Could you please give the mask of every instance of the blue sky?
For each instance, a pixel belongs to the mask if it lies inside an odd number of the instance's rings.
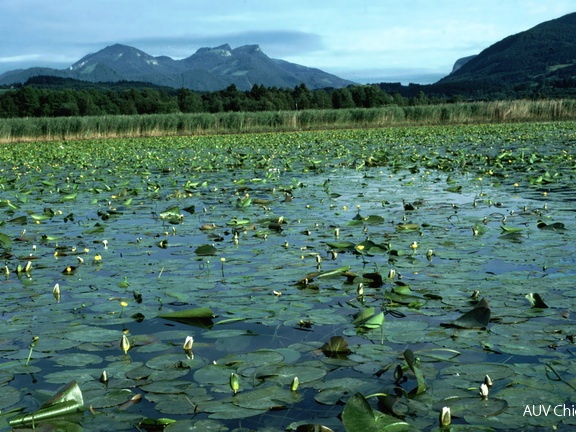
[[[540,23],[576,11],[574,0],[256,0],[0,0],[0,73],[14,69],[35,66],[68,67],[85,55],[115,43],[131,45],[152,55],[166,55],[176,59],[188,57],[201,47],[212,47],[227,43],[233,48],[246,44],[258,44],[268,56],[320,69],[359,82],[401,81],[422,82],[438,79],[450,72],[455,61],[459,58],[477,53],[505,37],[528,29]]]

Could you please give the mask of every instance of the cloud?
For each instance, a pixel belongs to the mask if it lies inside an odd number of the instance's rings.
[[[14,56],[0,57],[0,63],[19,63],[35,61],[39,60],[41,56],[37,54],[33,54],[29,55],[20,55]]]

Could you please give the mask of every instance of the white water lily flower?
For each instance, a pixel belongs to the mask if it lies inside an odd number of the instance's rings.
[[[194,339],[192,336],[187,336],[183,345],[183,349],[186,350],[192,350]]]
[[[443,407],[440,416],[440,426],[444,426],[442,427],[449,426],[451,423],[451,414],[450,407]]]

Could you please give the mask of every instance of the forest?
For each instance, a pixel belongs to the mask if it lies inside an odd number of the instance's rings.
[[[348,88],[311,90],[302,84],[290,89],[254,85],[250,91],[239,91],[234,84],[221,91],[201,93],[186,89],[175,89],[153,86],[143,83],[139,86],[128,83],[113,86],[105,85],[84,85],[79,88],[71,88],[63,86],[45,85],[38,78],[18,88],[6,89],[0,93],[0,118],[119,115],[186,113],[250,112],[267,111],[302,110],[307,109],[372,108],[395,104],[403,106],[412,103],[431,103],[429,99],[424,96],[410,100],[398,94],[391,95],[382,90],[378,85],[353,86]]]
[[[0,89],[0,118],[93,116],[154,114],[286,111],[337,109],[421,106],[470,101],[505,100],[522,99],[575,98],[576,80],[566,78],[547,82],[542,80],[532,85],[503,86],[488,81],[480,85],[476,82],[440,83],[430,85],[390,83],[355,85],[343,88],[309,89],[304,83],[291,88],[267,87],[255,84],[249,91],[240,91],[233,84],[222,90],[213,92],[198,92],[187,89],[176,89],[135,82],[101,83],[84,82],[67,78],[41,76],[31,78],[24,84]]]

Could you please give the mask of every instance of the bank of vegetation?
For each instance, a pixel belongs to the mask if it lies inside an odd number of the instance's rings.
[[[9,118],[0,120],[0,142],[71,140],[101,138],[192,135],[303,130],[381,127],[415,125],[456,124],[576,120],[576,99],[560,100],[527,100],[480,102],[464,102],[445,104],[400,106],[391,105],[375,108],[319,109],[249,112],[245,111],[214,113],[184,113],[82,116]]]

